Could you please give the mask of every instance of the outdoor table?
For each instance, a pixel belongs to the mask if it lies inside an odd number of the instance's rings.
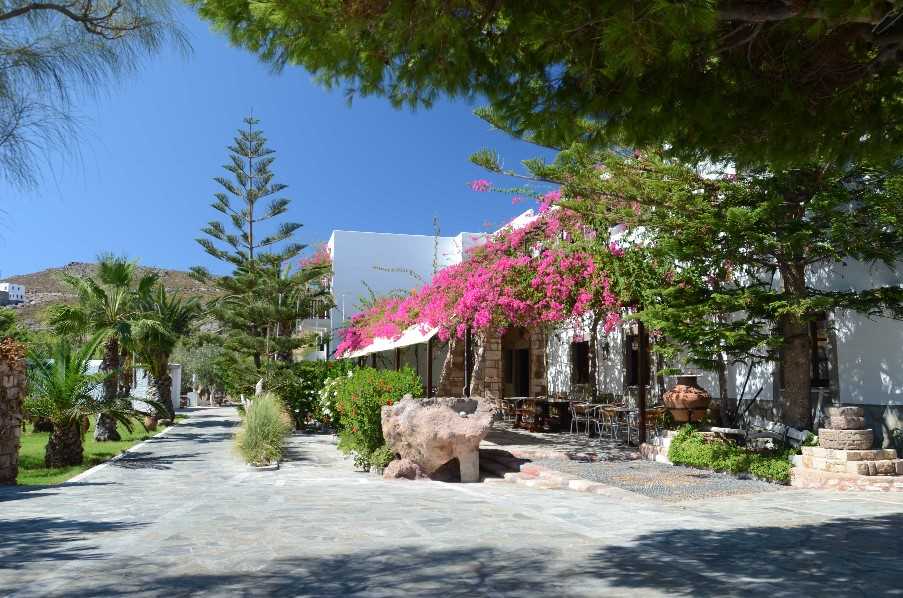
[[[500,401],[515,403],[529,400],[533,402],[540,411],[540,416],[544,425],[548,427],[550,431],[556,432],[560,432],[569,430],[571,417],[569,406],[570,402],[563,399],[552,399],[533,397],[502,397]],[[516,429],[521,427],[519,419],[515,418],[513,425]],[[554,426],[551,422],[555,422]]]

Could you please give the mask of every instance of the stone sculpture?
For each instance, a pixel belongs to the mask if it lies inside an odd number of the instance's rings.
[[[403,460],[416,464],[425,475],[429,476],[454,459],[458,459],[461,482],[479,482],[479,444],[490,430],[492,423],[492,410],[490,405],[484,401],[473,398],[447,398],[415,399],[407,396],[396,404],[384,406],[381,411],[382,430],[387,446]],[[400,471],[410,472],[410,467],[390,464],[384,474],[386,478],[397,477]]]

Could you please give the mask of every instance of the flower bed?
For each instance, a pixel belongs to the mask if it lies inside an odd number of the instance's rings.
[[[690,425],[684,425],[678,432],[671,442],[667,456],[672,463],[705,469],[736,474],[747,473],[759,479],[786,484],[790,482],[790,471],[792,466],[789,457],[796,452],[791,449],[782,449],[765,452],[755,452],[728,442],[709,442]]]

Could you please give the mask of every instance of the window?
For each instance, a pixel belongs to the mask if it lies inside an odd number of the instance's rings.
[[[579,342],[575,342],[570,345],[570,355],[572,378],[573,384],[587,384],[590,382],[589,359],[589,344],[586,340]]]
[[[827,388],[831,386],[830,379],[830,352],[829,321],[825,313],[820,313],[815,321],[810,323],[810,331],[812,346],[812,363],[811,386]]]
[[[626,387],[640,386],[640,339],[638,334],[628,334],[625,340],[626,348],[625,346]],[[643,384],[648,386],[650,377],[649,374],[649,368],[651,363],[649,349],[647,344],[645,357],[646,371],[643,376]]]

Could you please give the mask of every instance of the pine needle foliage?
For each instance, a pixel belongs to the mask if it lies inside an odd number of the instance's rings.
[[[294,241],[295,234],[302,227],[301,223],[280,220],[288,212],[291,201],[281,194],[288,186],[275,182],[272,167],[275,156],[255,118],[248,116],[229,148],[229,162],[223,167],[229,175],[214,178],[221,190],[214,194],[213,209],[227,217],[225,221],[212,221],[201,231],[206,235],[196,240],[207,253],[231,268],[231,274],[216,276],[203,267],[192,268],[192,275],[197,279],[213,283],[221,292],[221,296],[209,305],[210,314],[221,326],[220,342],[227,349],[252,358],[259,374],[267,360],[290,361],[292,351],[309,343],[311,339],[295,336],[296,322],[322,309],[329,298],[323,282],[329,271],[328,264],[295,269],[290,264],[306,246]]]

